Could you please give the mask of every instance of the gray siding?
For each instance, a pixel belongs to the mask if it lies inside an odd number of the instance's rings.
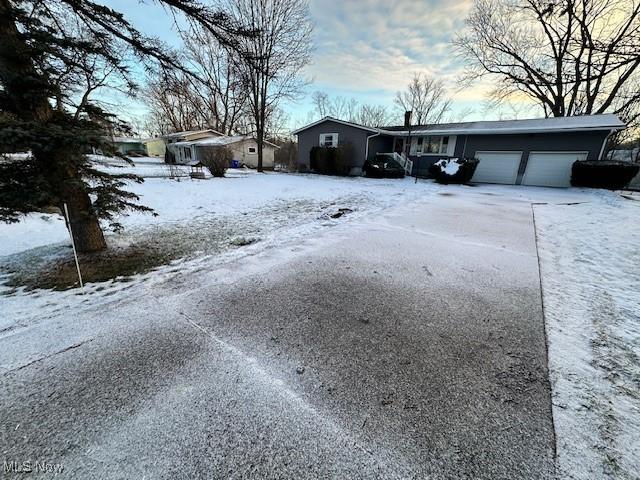
[[[353,147],[353,156],[352,165],[354,168],[354,173],[359,174],[364,163],[367,136],[373,135],[375,133],[328,120],[298,133],[298,164],[300,169],[308,169],[310,161],[310,152],[312,147],[319,145],[319,135],[325,133],[338,133],[338,144],[342,145],[349,142]]]
[[[477,151],[505,151],[514,150],[523,152],[516,183],[520,184],[526,168],[530,152],[543,151],[588,151],[587,160],[598,160],[603,143],[610,131],[569,132],[507,135],[470,135],[465,138],[460,135],[455,154],[459,157],[473,157]]]
[[[456,145],[455,157],[473,157],[476,151],[498,151],[519,150],[528,155],[532,151],[588,151],[588,160],[597,160],[604,141],[609,131],[601,131],[556,133],[521,134],[513,135],[478,135],[460,136]]]
[[[369,145],[368,160],[374,160],[376,153],[391,153],[393,150],[393,137],[388,136],[384,135],[379,135],[381,136],[374,137],[369,140]]]

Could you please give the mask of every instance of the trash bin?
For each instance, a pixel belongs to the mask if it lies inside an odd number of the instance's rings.
[[[231,163],[231,168],[239,168],[240,164],[239,166],[239,161],[237,160],[232,160]]]

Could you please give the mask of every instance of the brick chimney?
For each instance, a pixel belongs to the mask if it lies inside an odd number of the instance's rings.
[[[405,111],[404,118],[404,126],[405,128],[409,128],[411,125],[411,121],[412,111]]]

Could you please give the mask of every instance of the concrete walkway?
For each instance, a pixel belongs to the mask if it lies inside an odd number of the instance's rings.
[[[183,294],[161,295],[74,319],[74,332],[65,332],[65,323],[43,325],[13,337],[12,341],[36,344],[58,334],[76,338],[69,347],[2,375],[0,395],[0,451],[6,461],[45,461],[64,464],[63,478],[382,478],[535,479],[553,477],[553,433],[537,263],[530,206],[527,202],[490,195],[460,196],[453,194],[444,207],[429,208],[429,200],[394,210],[367,223],[347,224],[284,261],[229,282],[201,286],[187,280],[175,288]]]

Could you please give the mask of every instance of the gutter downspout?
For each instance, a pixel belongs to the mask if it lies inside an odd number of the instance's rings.
[[[365,163],[368,159],[369,149],[369,141],[370,139],[378,136],[381,135],[381,131],[379,129],[378,132],[372,135],[368,136],[367,137],[365,151],[365,156],[364,161]]]
[[[606,147],[607,142],[610,136],[611,136],[617,132],[617,130],[616,129],[612,129],[605,138],[602,145],[598,158],[598,161],[601,161]]]

